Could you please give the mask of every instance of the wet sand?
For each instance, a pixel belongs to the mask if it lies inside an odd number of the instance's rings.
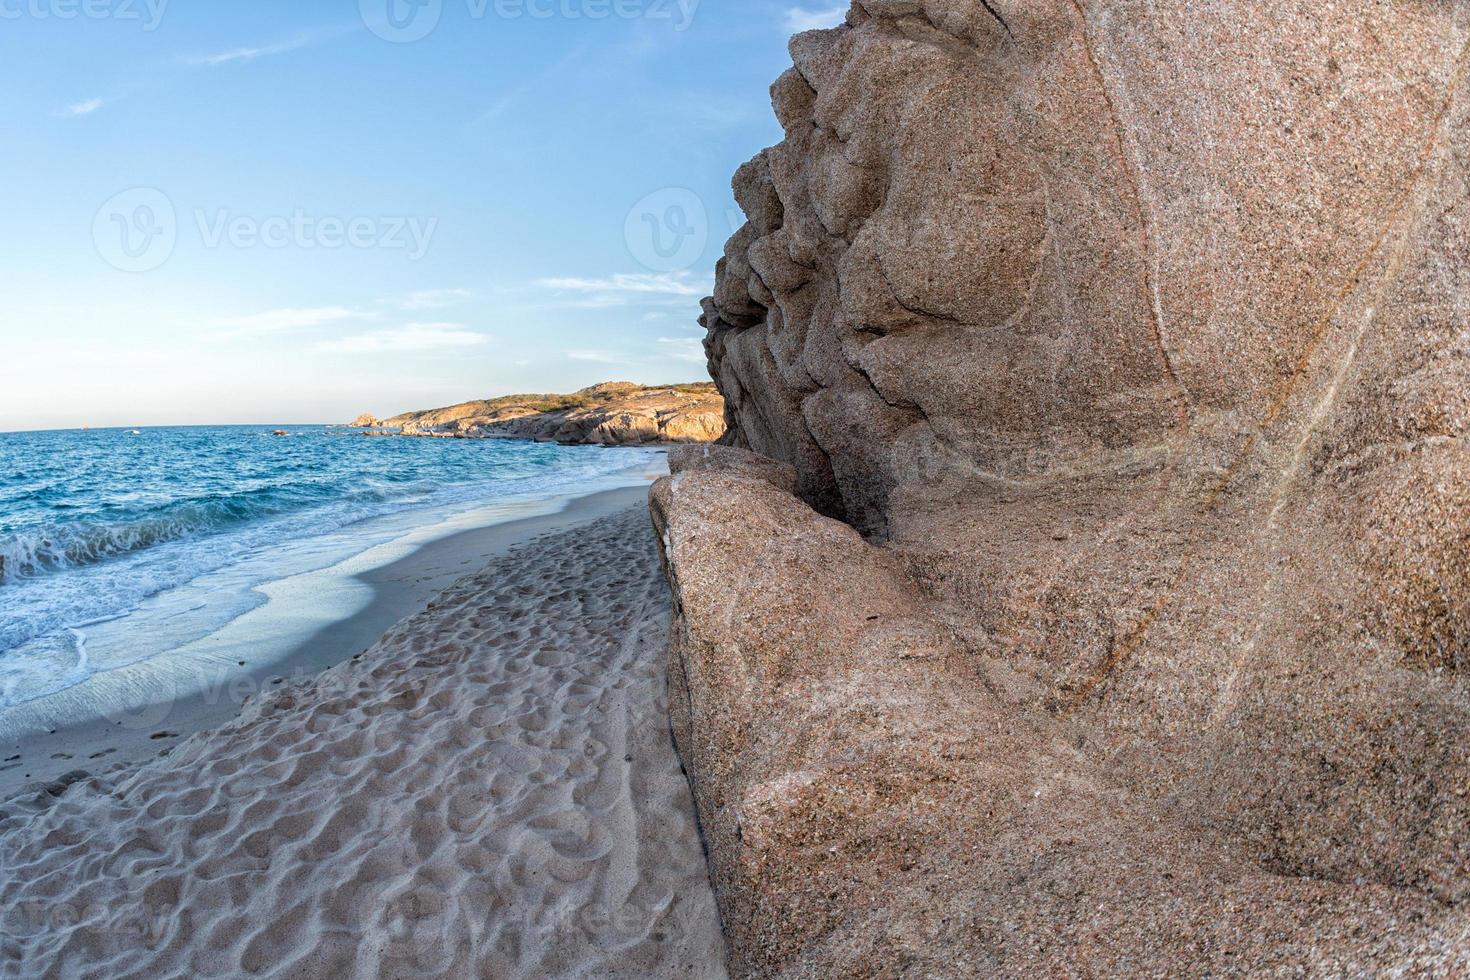
[[[368,648],[394,623],[423,609],[431,599],[464,575],[540,535],[588,524],[643,501],[647,489],[635,486],[549,504],[560,511],[471,529],[431,540],[396,561],[342,579],[320,571],[267,586],[272,601],[219,634],[170,655],[102,674],[59,696],[7,711],[0,727],[0,801],[19,792],[157,757],[188,735],[223,724],[238,714],[245,699],[282,685],[303,680]],[[326,595],[355,585],[371,589],[371,599],[349,604],[356,612],[336,620],[332,608],[346,600]],[[310,636],[281,648],[281,636]]]

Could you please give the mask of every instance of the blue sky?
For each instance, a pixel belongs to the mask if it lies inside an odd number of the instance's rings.
[[[819,0],[0,0],[0,198],[9,231],[0,242],[0,428],[333,421],[519,391],[568,390],[604,380],[671,381],[704,377],[696,315],[724,241],[740,220],[728,186],[735,167],[781,135],[769,107],[767,87],[789,64],[785,43],[792,30],[836,23],[845,4]]]

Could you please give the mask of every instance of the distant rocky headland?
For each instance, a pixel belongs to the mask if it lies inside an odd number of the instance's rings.
[[[366,414],[355,419],[351,426],[404,436],[477,439],[506,438],[570,444],[613,445],[644,445],[664,443],[709,443],[725,435],[724,400],[713,383],[644,386],[628,382],[608,382],[567,394],[524,394],[467,402],[445,408],[405,413],[381,420]]]

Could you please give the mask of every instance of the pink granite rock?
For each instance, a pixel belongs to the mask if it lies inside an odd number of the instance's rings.
[[[1114,973],[1470,971],[1470,457],[1463,438],[1470,423],[1470,5],[1394,4],[859,0],[842,28],[794,38],[794,66],[772,89],[787,139],[740,170],[734,189],[750,221],[730,242],[705,314],[712,371],[727,401],[728,441],[793,465],[806,503],[864,535],[845,534],[766,482],[690,471],[659,493],[681,605],[691,771],[708,822],[736,959],[747,975],[1005,975],[1028,970]],[[922,667],[878,653],[847,613],[882,595],[872,614],[949,644]],[[851,699],[916,698],[901,709],[790,706],[785,694],[818,677]],[[723,739],[760,737],[776,728],[766,755],[726,757]],[[804,830],[808,805],[844,829],[833,843]],[[728,821],[754,811],[761,861]],[[937,759],[933,786],[891,783]],[[729,688],[750,703],[699,714]],[[855,760],[857,778],[829,776],[832,759]]]

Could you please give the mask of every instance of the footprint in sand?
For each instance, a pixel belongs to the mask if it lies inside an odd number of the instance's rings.
[[[680,977],[686,980],[726,980],[719,922],[690,798],[662,712],[669,603],[645,509],[640,506],[594,528],[574,532],[487,567],[354,660],[357,685],[292,680],[213,735],[194,736],[187,757],[127,766],[118,775],[80,782],[40,817],[0,819],[0,855],[27,875],[0,875],[0,908],[101,908],[118,922],[157,924],[157,910],[187,907],[188,914],[168,916],[166,942],[100,941],[93,923],[26,917],[0,940],[0,975],[48,976],[193,976],[201,973],[311,976]],[[626,573],[631,584],[595,586],[604,594],[596,615],[549,600],[571,581],[612,583]],[[167,757],[180,734],[158,729],[150,736]],[[253,898],[243,909],[229,897]]]

